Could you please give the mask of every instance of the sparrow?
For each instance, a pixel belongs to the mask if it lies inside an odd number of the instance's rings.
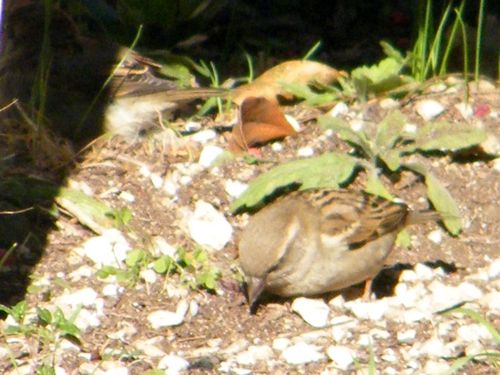
[[[278,199],[252,216],[241,234],[239,245],[239,260],[246,279],[248,299],[251,311],[263,290],[278,296],[317,295],[346,288],[364,281],[373,279],[382,268],[394,245],[398,232],[408,225],[437,219],[438,215],[432,211],[412,211],[405,203],[398,203],[357,190],[335,189],[311,189],[291,193]],[[369,296],[371,283],[367,282],[365,293],[365,298]]]
[[[14,98],[25,104],[36,102],[43,105],[43,112],[48,122],[60,133],[73,139],[89,139],[103,132],[118,134],[132,140],[137,138],[159,123],[158,119],[196,99],[225,95],[223,90],[212,88],[181,88],[173,81],[159,75],[160,65],[132,50],[118,45],[106,38],[90,38],[81,34],[71,17],[60,8],[55,7],[47,14],[45,8],[38,2],[15,9],[7,18],[7,25],[2,45],[3,49],[0,61],[0,104],[7,104]]]

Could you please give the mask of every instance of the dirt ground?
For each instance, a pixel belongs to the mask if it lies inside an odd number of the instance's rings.
[[[136,287],[128,287],[118,298],[105,303],[105,317],[98,328],[90,330],[82,335],[82,351],[99,361],[110,348],[129,354],[127,366],[133,375],[154,367],[154,362],[142,357],[134,357],[129,343],[109,339],[108,333],[120,330],[126,321],[138,330],[133,340],[162,336],[161,349],[167,353],[179,353],[191,363],[189,373],[216,373],[225,356],[202,351],[211,346],[226,348],[242,339],[254,344],[270,344],[275,337],[291,337],[315,330],[290,310],[291,300],[270,298],[264,299],[253,316],[249,314],[243,291],[235,276],[237,267],[237,239],[246,217],[230,215],[229,206],[232,200],[224,190],[224,182],[229,179],[247,182],[279,163],[297,158],[297,150],[303,147],[313,147],[315,156],[328,151],[349,151],[348,147],[334,135],[326,137],[314,120],[315,110],[295,107],[286,110],[312,119],[301,123],[302,130],[298,135],[282,140],[282,150],[267,144],[261,150],[264,163],[250,164],[242,157],[231,159],[214,169],[205,169],[193,176],[190,183],[180,185],[176,196],[169,195],[162,189],[157,189],[143,172],[144,167],[166,179],[182,162],[186,167],[195,162],[203,145],[185,140],[175,149],[158,141],[158,137],[131,145],[117,138],[96,142],[74,165],[66,179],[90,186],[94,195],[114,208],[129,207],[134,217],[123,231],[135,248],[146,248],[152,237],[161,236],[171,245],[192,248],[193,242],[182,224],[181,208],[186,207],[192,210],[196,201],[202,199],[223,212],[235,230],[232,240],[223,250],[210,253],[210,261],[222,271],[216,294],[201,290],[189,290],[184,298],[198,301],[199,313],[178,326],[157,330],[152,329],[146,318],[154,310],[175,310],[178,299],[170,298],[165,291],[165,285],[179,286],[178,274],[147,285],[141,280]],[[464,231],[454,238],[444,232],[440,243],[432,242],[427,235],[440,227],[432,223],[409,229],[413,240],[411,249],[396,248],[387,263],[389,270],[376,282],[375,291],[379,299],[390,294],[397,281],[398,270],[423,262],[447,270],[446,283],[455,284],[499,257],[500,234],[500,170],[497,161],[476,149],[461,155],[435,155],[418,157],[447,188],[458,203],[463,216]],[[61,293],[69,283],[72,290],[86,286],[101,290],[104,283],[95,276],[75,282],[58,282],[86,261],[74,258],[73,250],[94,234],[71,216],[61,215],[48,234],[43,254],[31,271],[30,279],[47,278],[51,281],[50,293],[30,293],[26,295],[30,305],[34,306]],[[425,94],[402,103],[401,109],[412,123],[420,125],[424,122],[415,112],[414,105],[418,100],[431,98],[442,103],[447,110],[438,118],[454,122],[465,121],[454,105],[463,101],[463,91]],[[495,114],[469,120],[479,123],[499,142],[500,91],[497,87],[492,91],[472,93],[470,99],[473,107],[486,106]],[[408,173],[400,180],[392,182],[392,191],[415,208],[426,208],[423,182]],[[390,110],[380,107],[380,100],[373,100],[350,109],[361,114],[368,127],[373,126]],[[326,367],[326,361],[293,367],[279,364],[273,369],[273,373],[319,373]],[[389,321],[390,339],[378,341],[375,348],[375,357],[386,349],[395,347],[395,334],[406,327]],[[468,374],[494,374],[495,370],[479,361],[465,367]],[[206,126],[217,130],[217,137],[213,143],[225,148],[224,130],[212,121],[208,121]],[[433,329],[432,323],[418,324],[418,338],[430,337]],[[76,354],[64,358],[64,364],[78,366],[81,358]],[[136,197],[133,202],[125,202],[119,194],[125,191]],[[267,373],[268,369],[263,363],[253,367],[254,373]],[[498,327],[500,316],[481,311]],[[359,361],[366,364],[369,353]],[[0,365],[5,370],[11,367]]]

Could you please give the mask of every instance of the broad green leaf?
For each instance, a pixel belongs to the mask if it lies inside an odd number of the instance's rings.
[[[128,267],[133,267],[137,265],[145,259],[145,253],[143,250],[135,249],[136,250],[129,251],[126,256],[125,262]]]
[[[157,273],[162,274],[166,274],[170,272],[175,265],[175,261],[169,256],[165,255],[160,257],[153,263],[153,268]]]
[[[484,130],[465,124],[453,124],[446,122],[438,122],[434,123],[429,123],[419,129],[416,136],[415,143],[416,147],[423,151],[431,151],[435,150],[444,151],[453,151],[477,145],[486,139],[486,133]]]
[[[427,189],[427,195],[434,207],[441,215],[445,226],[451,234],[456,235],[460,232],[462,228],[460,211],[457,204],[452,197],[448,190],[441,184],[439,180],[430,173],[427,170],[421,163],[409,163],[404,165],[404,167],[421,175],[425,178],[425,182]]]
[[[400,168],[401,164],[400,153],[398,150],[387,150],[389,151],[384,151],[382,152],[378,155],[380,159],[384,162],[391,171],[396,171]]]
[[[52,315],[50,311],[48,309],[44,308],[37,307],[37,315],[39,320],[41,321],[42,325],[46,326],[52,322]]]
[[[425,177],[425,182],[427,189],[427,194],[429,199],[438,212],[442,215],[444,224],[445,226],[451,234],[456,235],[461,231],[462,227],[459,208],[449,192],[441,183],[441,182],[431,174],[429,172]]]
[[[385,55],[397,61],[401,65],[405,64],[406,60],[403,56],[400,51],[395,48],[387,42],[381,40],[380,44],[382,48]]]
[[[271,195],[277,188],[288,186],[295,183],[301,185],[301,189],[332,187],[337,187],[352,176],[358,163],[357,159],[348,155],[337,153],[327,153],[318,157],[306,159],[295,160],[278,166],[255,179],[244,193],[232,203],[231,210],[234,212],[245,207],[249,208],[255,206],[262,201],[265,197]]]
[[[379,178],[375,170],[373,171],[369,171],[367,181],[366,181],[364,190],[368,193],[382,197],[391,200],[395,197],[386,189],[382,182]]]
[[[410,235],[407,230],[403,229],[398,234],[396,240],[396,245],[400,247],[405,249],[409,249],[411,246],[411,239]]]
[[[317,106],[332,102],[338,98],[338,96],[332,93],[326,92],[316,92],[306,85],[295,83],[281,83],[281,85],[285,91],[291,93],[296,97],[304,99],[306,103],[311,106]]]
[[[378,148],[377,152],[380,152],[380,150],[385,150],[392,149],[399,138],[400,139],[402,137],[404,126],[406,123],[406,117],[399,111],[394,111],[389,114],[378,124],[376,136],[375,140],[375,144]]]
[[[348,123],[348,122],[342,119],[333,117],[328,115],[324,115],[319,118],[318,122],[320,126],[324,129],[329,129],[333,130],[338,133],[341,139],[359,148],[365,153],[367,157],[371,159],[374,157],[374,153],[365,133],[361,131],[362,132],[357,132],[352,129]]]
[[[357,91],[365,95],[371,93],[376,93],[388,91],[405,83],[404,79],[399,73],[404,65],[396,59],[391,57],[389,57],[382,60],[378,65],[369,66],[364,66],[353,70],[351,74],[354,84],[357,89]]]

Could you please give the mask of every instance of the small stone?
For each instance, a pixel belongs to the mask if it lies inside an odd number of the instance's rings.
[[[146,283],[151,284],[155,283],[157,279],[157,275],[155,271],[151,269],[144,269],[140,271],[140,276]]]
[[[202,128],[202,124],[198,121],[194,121],[190,120],[192,121],[187,121],[184,127],[187,132],[196,132],[201,130]]]
[[[408,343],[412,342],[415,339],[416,335],[416,330],[412,329],[408,329],[410,330],[401,331],[397,333],[397,338],[398,342],[403,343]]]
[[[398,358],[394,350],[390,348],[386,348],[388,349],[385,349],[381,356],[381,359],[385,361],[385,362],[394,363],[398,361]]]
[[[187,370],[189,366],[189,362],[183,358],[179,356],[170,354],[164,357],[160,360],[158,364],[158,368],[165,370],[167,375],[177,375],[182,371]]]
[[[125,258],[127,253],[130,249],[130,245],[121,232],[115,229],[110,229],[105,231],[102,235],[93,237],[89,239],[80,247],[75,250],[79,255],[91,259],[97,267],[109,266],[120,267]]]
[[[494,338],[489,331],[484,325],[478,324],[468,324],[470,325],[465,325],[458,327],[457,334],[460,339],[465,342],[479,342],[483,340],[488,341],[492,340]]]
[[[439,375],[447,373],[450,367],[445,361],[441,360],[442,361],[436,361],[430,360],[425,363],[423,374],[424,373],[427,375]]]
[[[400,104],[399,101],[395,100],[391,98],[385,98],[381,100],[380,100],[379,104],[382,109],[394,109],[399,108]]]
[[[177,253],[177,249],[166,241],[163,237],[159,236],[155,236],[153,239],[153,247],[152,251],[154,256],[156,256],[165,255],[175,259]]]
[[[111,284],[107,284],[107,285],[103,287],[102,292],[104,296],[111,297],[115,297],[118,295],[119,285],[113,283]]]
[[[298,149],[297,154],[297,156],[302,157],[310,157],[314,155],[314,150],[312,147],[306,146],[307,147],[302,147]]]
[[[409,269],[401,272],[399,279],[399,281],[409,282],[413,282],[418,280],[418,278],[416,272],[413,270]]]
[[[296,344],[287,348],[283,351],[281,355],[288,364],[297,365],[313,362],[321,361],[324,357],[324,355],[320,353],[320,347],[313,345],[300,342]]]
[[[181,300],[178,304],[175,312],[168,311],[164,310],[158,310],[153,312],[149,314],[147,318],[151,325],[153,329],[157,329],[172,326],[176,326],[182,324],[185,316],[189,308],[189,304],[185,300]]]
[[[198,314],[199,310],[199,305],[195,300],[191,300],[189,304],[189,312],[191,316],[191,317],[195,317]]]
[[[439,229],[438,229],[431,231],[427,236],[427,238],[431,241],[436,244],[440,244],[442,241],[442,236],[443,238],[442,231]]]
[[[418,128],[416,124],[410,123],[406,123],[403,128],[403,131],[410,134],[414,134],[416,133]]]
[[[253,365],[260,361],[269,361],[273,356],[273,351],[268,345],[262,345],[258,346],[254,345],[249,347],[246,351],[239,353],[236,358],[236,362],[242,365]]]
[[[196,142],[201,143],[206,143],[207,141],[215,139],[217,137],[217,133],[214,130],[210,129],[206,129],[208,130],[203,130],[196,133],[191,136],[190,139]]]
[[[424,320],[428,319],[431,317],[431,313],[427,313],[418,309],[412,308],[414,309],[409,309],[402,312],[397,320],[405,323],[410,324]]]
[[[309,324],[314,327],[319,328],[326,326],[328,322],[329,309],[327,304],[321,299],[311,299],[303,297],[299,297],[294,300],[291,307],[293,311],[299,315]]]
[[[131,203],[135,202],[135,196],[129,192],[125,191],[123,191],[119,194],[119,198],[128,203]]]
[[[420,355],[426,355],[430,357],[438,358],[443,357],[450,357],[452,354],[446,346],[443,341],[438,338],[434,336],[429,339],[421,344],[419,349]]]
[[[360,301],[356,300],[347,302],[345,305],[357,318],[378,321],[382,319],[389,308],[388,303],[386,299],[375,300],[377,301],[368,302]]]
[[[157,336],[150,339],[144,340],[138,340],[134,343],[134,347],[149,357],[162,357],[166,355],[164,351],[160,349],[163,339],[163,337]]]
[[[352,337],[351,329],[355,328],[357,326],[357,322],[353,319],[349,317],[344,315],[345,316],[336,316],[330,320],[330,325],[332,326],[331,333],[332,337],[335,342],[339,343],[343,340]]]
[[[489,265],[488,271],[488,275],[490,279],[494,279],[500,276],[500,258],[496,259]]]
[[[433,270],[429,267],[421,263],[417,263],[414,269],[418,279],[423,281],[426,280],[432,280],[434,276]]]
[[[226,193],[232,198],[238,198],[243,192],[247,190],[248,186],[248,184],[238,181],[229,179],[225,181],[224,185]]]
[[[354,119],[350,124],[350,126],[353,131],[358,132],[362,131],[364,129],[365,125],[364,121],[358,119]]]
[[[206,145],[201,152],[198,162],[203,167],[207,168],[213,165],[219,157],[220,156],[224,153],[224,149],[221,148],[217,146],[211,145]]]
[[[346,103],[342,102],[338,102],[328,113],[331,117],[339,117],[347,114],[349,110],[349,109]]]
[[[195,210],[188,222],[188,227],[191,238],[200,245],[217,251],[222,249],[231,240],[233,229],[223,214],[219,213],[211,204],[201,200],[196,202]]]
[[[343,346],[329,346],[327,350],[327,354],[330,359],[335,363],[336,367],[338,367],[342,370],[346,371],[351,365],[356,357],[356,353],[351,349],[347,347]]]
[[[285,350],[285,349],[291,345],[291,341],[287,338],[277,338],[273,340],[272,347],[274,350],[281,351]]]
[[[163,186],[164,181],[162,177],[159,175],[155,173],[151,173],[149,177],[152,184],[154,188],[158,190],[162,188]]]
[[[271,145],[271,149],[275,152],[281,152],[283,149],[283,144],[280,142],[275,142]]]
[[[480,304],[481,304],[487,308],[491,313],[495,314],[500,315],[500,291],[495,291],[486,294],[479,300]]]
[[[136,336],[137,331],[136,327],[132,324],[126,321],[122,321],[118,323],[119,330],[108,334],[107,335],[110,339],[114,340],[129,341],[135,334]]]
[[[440,103],[434,100],[427,99],[419,101],[415,106],[415,111],[426,121],[432,120],[441,114],[446,108]]]

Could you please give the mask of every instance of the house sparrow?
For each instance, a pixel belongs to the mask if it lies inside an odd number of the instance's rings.
[[[407,225],[436,219],[438,214],[428,211],[411,211],[408,206],[402,203],[397,203],[359,191],[324,189],[314,189],[290,193],[267,206],[251,217],[248,224],[242,233],[239,245],[239,258],[246,278],[249,306],[253,307],[261,292],[265,290],[278,296],[314,295],[342,289],[372,278],[382,269],[385,260],[392,250],[398,232]]]
[[[36,108],[43,107],[49,124],[62,134],[76,140],[91,138],[103,132],[119,134],[134,140],[146,130],[158,124],[158,118],[195,99],[216,96],[224,96],[226,91],[212,88],[179,88],[175,82],[161,77],[158,73],[160,66],[153,61],[106,39],[92,39],[82,35],[69,15],[58,8],[53,8],[48,17],[42,4],[37,3],[17,8],[7,19],[7,26],[0,65],[0,104],[6,104],[16,97],[23,103],[37,103]],[[50,47],[43,51],[44,37],[48,37],[46,45]],[[49,31],[45,33],[45,26]]]

